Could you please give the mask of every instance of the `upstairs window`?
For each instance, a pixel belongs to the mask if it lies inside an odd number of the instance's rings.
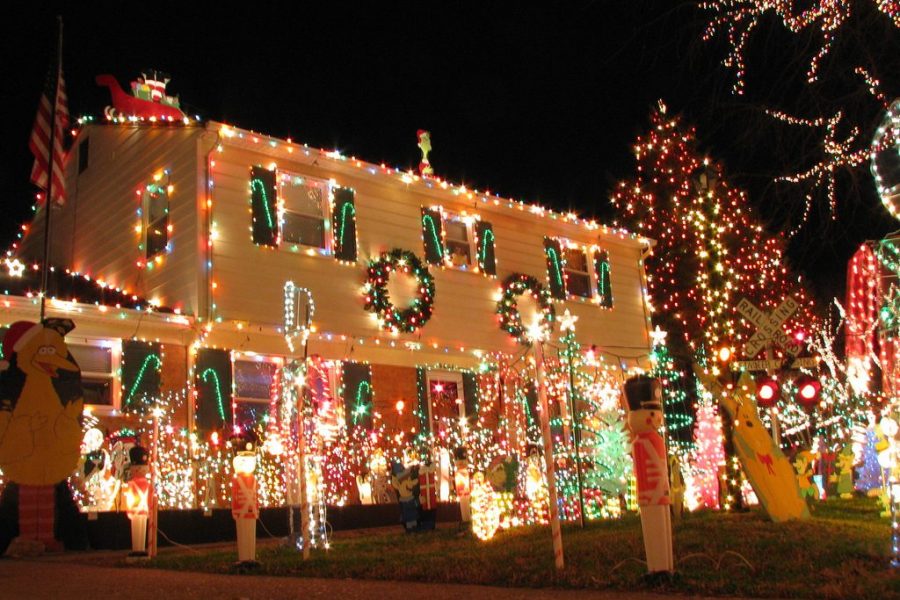
[[[610,278],[610,263],[608,253],[596,247],[586,247],[580,244],[561,239],[546,237],[544,241],[544,249],[549,287],[552,297],[559,300],[570,298],[582,298],[587,299],[605,308],[613,308]]]
[[[281,244],[286,245],[295,245],[316,248],[330,252],[329,227],[329,185],[327,181],[286,173],[279,175],[281,207],[279,218],[281,229]]]
[[[591,276],[589,270],[587,257],[584,249],[580,247],[575,247],[569,246],[564,251],[564,269],[566,284],[566,289],[569,295],[574,295],[586,298],[591,298],[592,294],[591,285]]]
[[[428,208],[422,207],[421,219],[424,250],[426,261],[433,265],[450,266],[464,270],[480,271],[489,275],[496,275],[496,264],[493,229],[491,224],[480,220],[476,217],[456,214],[444,211],[440,207]]]
[[[169,194],[172,188],[161,177],[155,176],[154,181],[145,187],[142,199],[142,210],[144,217],[143,227],[144,231],[144,244],[146,260],[148,261],[168,250],[170,226],[169,219],[169,205],[170,201]]]

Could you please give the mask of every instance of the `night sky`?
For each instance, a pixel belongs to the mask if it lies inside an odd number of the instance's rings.
[[[803,160],[802,138],[769,134],[759,105],[797,102],[798,111],[849,97],[829,88],[810,102],[797,93],[796,82],[806,65],[795,57],[808,47],[808,40],[793,40],[773,24],[751,51],[768,72],[747,82],[760,94],[737,98],[730,93],[732,75],[719,64],[725,46],[700,40],[705,18],[690,2],[557,2],[538,9],[519,3],[378,3],[363,9],[346,2],[266,4],[266,9],[205,7],[191,3],[142,3],[141,11],[123,11],[118,4],[83,3],[61,10],[65,23],[64,71],[72,114],[101,115],[109,95],[93,83],[96,74],[111,73],[125,87],[144,68],[158,68],[173,76],[169,88],[192,114],[400,168],[414,167],[420,158],[414,133],[420,128],[432,130],[432,163],[439,177],[563,210],[573,209],[609,223],[614,215],[608,199],[614,183],[633,174],[632,143],[648,126],[648,113],[660,98],[696,125],[703,149],[723,164],[730,182],[746,189],[775,229],[802,212],[802,193],[770,181],[790,160]],[[55,38],[54,8],[9,9],[0,26],[0,104],[3,108],[0,189],[4,197],[0,242],[5,248],[29,213],[35,189],[27,182],[32,162],[27,142]],[[866,168],[841,178],[838,221],[817,207],[808,226],[791,243],[789,257],[812,281],[821,300],[842,294],[845,262],[863,239],[880,237],[896,227],[878,201]],[[851,26],[871,32],[878,52],[866,57],[882,67],[899,54],[896,28],[873,29],[865,12]],[[833,68],[854,61],[850,40],[830,58]],[[878,114],[869,110],[864,124],[874,126]]]

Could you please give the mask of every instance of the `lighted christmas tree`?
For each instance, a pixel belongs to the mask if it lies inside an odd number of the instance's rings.
[[[629,437],[625,426],[624,415],[618,408],[600,409],[585,422],[584,429],[590,433],[592,438],[585,455],[592,462],[592,469],[585,474],[585,487],[600,489],[607,495],[613,497],[621,495],[626,492],[632,465]]]
[[[717,406],[710,401],[702,401],[698,407],[695,431],[696,448],[693,453],[691,468],[692,475],[690,488],[695,496],[694,501],[697,505],[716,509],[719,505],[719,474],[725,463],[725,457],[723,445],[721,423],[718,415]]]
[[[689,358],[703,348],[709,356],[723,345],[741,347],[755,331],[736,311],[737,303],[745,296],[762,310],[771,311],[788,295],[794,296],[801,307],[786,324],[786,331],[792,332],[811,323],[811,302],[803,285],[785,264],[783,236],[768,233],[750,205],[746,194],[728,183],[720,167],[699,152],[695,129],[685,126],[678,117],[670,117],[662,106],[651,114],[651,131],[637,140],[634,148],[637,162],[636,177],[620,183],[612,199],[625,227],[656,240],[657,244],[646,263],[654,323],[670,333],[669,348],[675,356]]]
[[[666,432],[670,452],[676,452],[682,456],[689,452],[694,446],[692,431],[693,418],[691,408],[691,400],[685,389],[685,385],[687,377],[677,366],[675,359],[671,356],[665,343],[665,333],[659,330],[651,333],[653,337],[653,345],[651,357],[654,366],[652,373],[660,382],[662,387]]]
[[[875,490],[880,490],[883,484],[884,471],[878,461],[878,453],[877,446],[879,438],[873,423],[866,431],[866,442],[863,448],[862,453],[861,464],[856,470],[857,479],[856,482],[856,489],[867,494]]]

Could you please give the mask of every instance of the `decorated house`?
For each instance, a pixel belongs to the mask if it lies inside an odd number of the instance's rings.
[[[176,463],[186,465],[162,504],[174,507],[209,506],[219,502],[209,476],[215,447],[236,432],[255,430],[269,436],[264,447],[277,457],[291,426],[275,423],[286,418],[283,367],[303,361],[316,439],[327,474],[329,503],[370,502],[367,477],[392,459],[420,460],[435,459],[445,470],[455,449],[465,445],[483,468],[500,454],[526,453],[534,404],[525,339],[531,329],[543,327],[550,340],[550,361],[574,349],[597,370],[599,364],[619,382],[625,369],[649,366],[649,315],[642,261],[652,244],[646,239],[581,218],[453,184],[431,175],[396,169],[212,121],[134,116],[108,109],[106,122],[81,121],[66,165],[67,203],[52,212],[48,315],[73,318],[77,328],[66,339],[84,373],[86,410],[109,441],[134,435],[151,413],[162,414],[162,482]],[[38,318],[39,265],[43,246],[43,209],[39,208],[4,268],[3,324]],[[571,397],[555,397],[556,434],[571,439]],[[274,491],[262,503],[284,498]],[[568,330],[568,345],[558,342]]]

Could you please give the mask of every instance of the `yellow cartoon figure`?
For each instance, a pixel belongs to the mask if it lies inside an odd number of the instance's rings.
[[[716,378],[695,364],[695,372],[705,388],[713,394],[724,408],[727,415],[733,422],[734,445],[743,470],[751,484],[763,508],[771,519],[776,522],[794,519],[806,519],[810,516],[807,504],[801,497],[796,475],[790,463],[779,448],[774,444],[770,435],[759,419],[756,401],[756,386],[751,376],[744,371],[733,389],[726,389]]]
[[[807,450],[804,450],[797,453],[794,460],[794,464],[797,474],[798,485],[803,499],[819,501],[819,491],[818,487],[813,480],[814,470],[814,464],[818,457],[817,454]]]
[[[72,473],[79,461],[82,436],[80,421],[83,405],[80,368],[68,351],[63,336],[75,327],[69,319],[47,319],[41,324],[22,321],[11,324],[3,340],[3,363],[0,369],[0,467],[12,483],[3,494],[17,494],[19,539],[24,543],[37,542],[49,550],[61,547],[54,534],[56,487]]]

